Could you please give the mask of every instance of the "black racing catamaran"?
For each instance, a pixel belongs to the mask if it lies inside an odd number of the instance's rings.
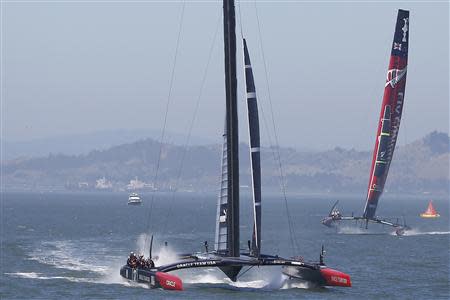
[[[384,94],[378,126],[372,162],[366,201],[363,216],[343,216],[337,208],[338,200],[333,206],[328,216],[322,220],[322,224],[329,227],[335,227],[339,225],[341,221],[362,221],[367,230],[369,222],[376,223],[393,227],[398,235],[402,235],[409,228],[403,221],[402,225],[398,220],[394,223],[383,219],[375,215],[379,199],[383,191],[392,159],[398,135],[404,101],[408,55],[409,25],[409,11],[403,10],[399,10],[398,12],[388,71],[385,86]]]
[[[251,159],[254,217],[252,238],[248,251],[241,253],[239,230],[239,180],[237,92],[236,63],[235,9],[233,0],[223,0],[224,23],[225,77],[226,97],[226,116],[222,160],[222,176],[217,208],[215,248],[210,252],[206,246],[204,252],[179,255],[177,259],[170,263],[157,266],[150,259],[144,263],[137,263],[130,261],[120,269],[120,273],[124,278],[143,283],[147,283],[153,288],[160,288],[174,290],[182,290],[182,282],[180,278],[167,272],[191,268],[205,268],[217,267],[233,281],[237,280],[239,274],[244,267],[282,266],[281,272],[285,274],[292,280],[301,280],[324,286],[336,286],[351,287],[350,276],[346,274],[327,267],[323,261],[323,248],[319,262],[307,262],[297,258],[284,258],[277,255],[261,254],[261,179],[259,126],[257,100],[251,65],[245,38],[243,42],[249,130],[250,134],[250,153]],[[150,243],[150,254],[152,246],[153,237]]]

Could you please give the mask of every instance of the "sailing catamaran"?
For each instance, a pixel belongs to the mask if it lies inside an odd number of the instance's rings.
[[[121,276],[127,279],[148,284],[153,288],[160,288],[174,290],[182,290],[182,282],[180,278],[167,272],[191,268],[205,268],[217,267],[233,281],[237,280],[239,274],[244,267],[282,266],[282,272],[287,275],[290,280],[304,280],[318,285],[350,287],[351,283],[350,276],[346,274],[327,267],[323,261],[323,247],[319,262],[306,262],[298,258],[284,258],[277,255],[261,254],[261,182],[260,151],[258,111],[255,88],[248,50],[245,39],[243,40],[245,73],[247,97],[248,120],[250,136],[250,150],[252,174],[253,200],[253,232],[251,241],[248,251],[241,253],[240,244],[239,219],[239,179],[237,91],[236,61],[235,7],[233,0],[223,0],[224,29],[225,71],[226,105],[226,117],[223,148],[221,185],[218,200],[216,226],[215,246],[213,251],[209,251],[205,241],[205,252],[179,255],[176,261],[163,265],[157,266],[150,260],[146,260],[141,264],[132,263],[123,266],[120,271]],[[150,243],[150,259],[152,246],[153,237]]]
[[[386,80],[384,93],[374,149],[366,201],[363,216],[342,216],[337,207],[338,201],[334,204],[328,216],[322,220],[322,224],[329,227],[335,227],[342,221],[353,220],[365,222],[366,230],[369,222],[392,226],[400,236],[409,227],[404,224],[390,222],[380,218],[375,215],[379,199],[382,194],[397,140],[404,101],[407,68],[408,52],[409,28],[409,11],[405,10],[399,10],[398,12],[388,72]]]
[[[425,218],[436,218],[440,217],[440,214],[437,212],[432,203],[432,201],[431,199],[428,205],[427,210],[423,213],[420,214],[420,217]]]

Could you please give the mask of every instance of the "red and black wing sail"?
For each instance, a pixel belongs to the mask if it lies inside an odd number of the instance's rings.
[[[389,168],[393,155],[398,135],[404,102],[406,81],[408,54],[409,26],[409,11],[403,10],[399,10],[398,12],[388,71],[386,80],[383,100],[379,120],[372,162],[366,202],[364,213],[364,218],[373,218],[375,215],[378,201],[383,191]]]

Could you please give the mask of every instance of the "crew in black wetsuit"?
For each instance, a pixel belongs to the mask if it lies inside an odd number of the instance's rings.
[[[131,267],[132,268],[136,268],[138,264],[137,258],[135,254],[132,252],[131,251],[129,258],[127,260],[127,265]]]

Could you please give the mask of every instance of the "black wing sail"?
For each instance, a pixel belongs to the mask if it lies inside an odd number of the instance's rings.
[[[226,131],[227,153],[228,197],[227,221],[228,227],[227,234],[228,256],[235,257],[240,257],[239,236],[239,159],[238,147],[239,145],[238,130],[237,93],[236,62],[236,46],[235,23],[235,9],[234,0],[223,0],[224,27],[225,80],[226,102]]]
[[[260,142],[259,123],[258,110],[255,86],[251,64],[247,46],[245,38],[243,41],[244,47],[244,61],[246,85],[246,92],[247,104],[248,120],[250,140],[250,151],[251,167],[254,211],[254,219],[252,240],[251,247],[251,255],[259,257],[261,249],[261,177],[260,154]]]

